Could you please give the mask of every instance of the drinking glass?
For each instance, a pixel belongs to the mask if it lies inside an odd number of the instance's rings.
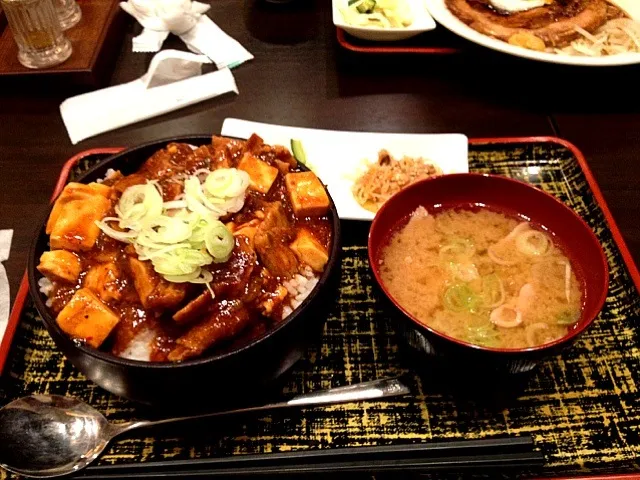
[[[68,59],[72,52],[72,45],[62,32],[59,20],[56,11],[53,0],[0,0],[3,9],[7,18],[8,24],[19,50],[18,59],[23,66],[34,69],[50,67],[61,63]]]
[[[62,30],[66,30],[76,25],[82,17],[82,12],[76,0],[54,0],[54,3]]]

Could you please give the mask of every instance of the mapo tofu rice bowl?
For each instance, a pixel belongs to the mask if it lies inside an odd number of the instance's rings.
[[[41,277],[37,279],[38,290],[45,295],[48,312],[65,335],[77,344],[125,359],[157,363],[177,363],[234,350],[276,328],[294,312],[315,289],[335,250],[333,207],[324,185],[283,147],[266,145],[256,134],[246,141],[213,136],[211,143],[196,147],[187,143],[171,143],[156,152],[131,174],[109,168],[105,177],[90,183],[68,183],[56,200],[45,225],[50,247],[34,260]]]

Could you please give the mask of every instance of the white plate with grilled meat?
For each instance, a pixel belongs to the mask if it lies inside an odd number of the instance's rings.
[[[477,44],[501,52],[528,59],[551,63],[585,66],[620,66],[640,63],[640,2],[636,0],[561,0],[531,0],[425,0],[430,13],[437,22],[457,35]]]
[[[368,178],[380,171],[388,176],[392,167],[404,168],[401,175],[413,175],[417,165],[422,173],[429,171],[428,175],[468,172],[468,138],[461,134],[411,134],[356,132],[324,130],[274,125],[229,118],[224,121],[221,134],[228,137],[247,138],[255,132],[270,144],[284,145],[292,149],[295,156],[313,170],[327,187],[335,203],[341,219],[370,220],[376,215],[370,204],[368,209],[361,205],[354,194],[354,184],[362,185],[363,176],[370,172]],[[370,182],[364,187],[357,190],[362,202],[364,193],[377,192],[378,185],[369,186]],[[388,167],[378,166],[381,161],[402,162]],[[403,183],[396,183],[391,187],[396,188]],[[421,169],[422,162],[428,169]],[[386,190],[385,195],[394,192]]]

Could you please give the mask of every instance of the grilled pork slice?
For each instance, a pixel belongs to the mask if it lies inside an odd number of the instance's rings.
[[[134,281],[134,285],[144,308],[161,310],[175,308],[182,303],[186,295],[187,285],[183,283],[177,283],[169,282],[156,273],[150,261],[141,261],[136,258],[129,257],[129,268]]]
[[[254,246],[263,265],[274,275],[280,277],[288,278],[297,273],[299,264],[298,259],[288,245],[293,239],[295,234],[287,217],[281,202],[273,202],[266,207],[264,213],[264,220],[258,225],[254,237]]]
[[[612,15],[612,10],[608,8],[607,0],[557,0],[551,4],[522,12],[512,13],[497,12],[486,0],[446,0],[446,5],[453,14],[466,24],[483,34],[508,42],[510,38],[517,34],[531,34],[542,40],[547,47],[563,47],[580,36],[575,27],[579,27],[589,32],[593,32],[603,25]]]
[[[173,320],[180,325],[192,324],[206,316],[220,299],[240,297],[245,291],[256,266],[256,254],[250,245],[247,237],[240,235],[235,237],[235,246],[232,254],[227,262],[219,264],[212,264],[207,267],[213,276],[210,286],[215,295],[215,300],[208,289],[192,300],[173,315]]]
[[[198,356],[213,345],[232,338],[236,336],[250,324],[250,314],[240,300],[222,300],[216,303],[206,318],[192,328],[176,341],[177,345],[169,354],[167,358],[170,361],[181,361]]]

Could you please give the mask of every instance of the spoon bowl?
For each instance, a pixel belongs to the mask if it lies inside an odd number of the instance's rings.
[[[3,467],[16,473],[31,477],[42,478],[64,475],[83,468],[99,456],[115,433],[104,416],[90,406],[74,398],[52,395],[35,395],[15,400],[0,410],[0,455],[0,463]]]

